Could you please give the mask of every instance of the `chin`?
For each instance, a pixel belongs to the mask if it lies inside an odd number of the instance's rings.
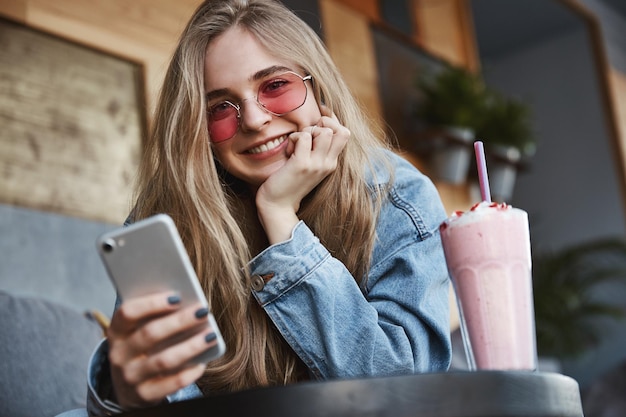
[[[266,167],[259,172],[252,173],[248,175],[241,175],[240,179],[254,187],[257,188],[263,184],[268,178],[284,166],[286,161],[283,160]]]

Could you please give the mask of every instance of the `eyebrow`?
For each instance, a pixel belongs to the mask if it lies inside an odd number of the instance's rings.
[[[288,71],[295,71],[292,69],[284,66],[278,65],[274,65],[256,72],[248,79],[253,82],[261,80],[267,77],[280,72],[280,73]],[[218,97],[227,96],[230,91],[226,88],[222,89],[219,89],[208,92],[205,96],[205,100],[208,102]]]

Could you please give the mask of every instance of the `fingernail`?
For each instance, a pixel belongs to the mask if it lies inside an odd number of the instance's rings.
[[[205,341],[208,343],[210,343],[217,339],[217,337],[216,333],[213,332],[208,334],[205,337]]]
[[[195,312],[195,317],[199,319],[203,318],[207,316],[209,312],[207,308],[201,308]]]
[[[179,295],[173,295],[171,297],[170,295],[167,299],[168,304],[172,305],[179,304],[181,300]]]

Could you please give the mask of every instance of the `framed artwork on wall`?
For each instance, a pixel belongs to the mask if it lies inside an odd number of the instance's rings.
[[[146,124],[142,66],[65,40],[4,19],[0,19],[0,142],[0,203],[46,211],[82,218],[118,224],[122,223],[130,208],[130,198]]]

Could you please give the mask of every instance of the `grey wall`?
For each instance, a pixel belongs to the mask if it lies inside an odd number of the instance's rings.
[[[599,84],[586,32],[580,30],[551,39],[498,60],[486,62],[484,68],[488,84],[530,103],[532,107],[534,124],[539,140],[536,156],[532,158],[528,171],[521,174],[516,185],[513,203],[524,207],[531,215],[533,240],[547,249],[558,248],[604,236],[624,235],[626,229],[618,173],[613,161],[611,144],[604,114],[605,110],[598,88]]]
[[[624,236],[626,229],[621,190],[604,116],[596,69],[594,65],[588,36],[583,27],[551,38],[484,62],[484,72],[487,83],[509,94],[528,101],[532,105],[536,131],[539,136],[537,152],[528,170],[520,174],[516,185],[512,204],[528,211],[531,227],[531,239],[535,250],[557,249],[589,240],[610,236]],[[599,347],[578,360],[563,363],[563,372],[576,378],[583,388],[604,372],[626,358],[626,324],[608,323],[609,338]],[[620,291],[608,290],[606,294],[617,295]]]
[[[109,316],[112,311],[115,299],[115,292],[98,257],[95,247],[95,240],[98,235],[116,226],[6,205],[0,205],[0,289],[16,294],[36,296],[61,303],[81,312],[93,309],[97,309]]]

